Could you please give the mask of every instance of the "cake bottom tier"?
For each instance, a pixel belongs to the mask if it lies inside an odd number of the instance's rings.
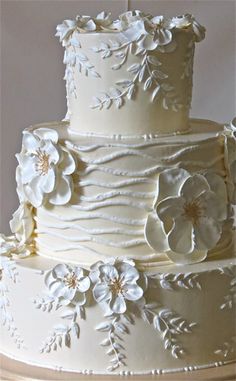
[[[54,261],[37,256],[14,261],[7,258],[3,262],[0,281],[0,302],[2,322],[0,348],[0,352],[12,358],[32,365],[59,370],[90,374],[156,374],[179,371],[189,371],[235,361],[236,348],[235,305],[236,264],[234,259],[216,261],[181,267],[167,266],[147,275],[144,290],[145,299],[138,303],[126,300],[126,310],[122,313],[114,313],[108,317],[101,307],[101,303],[96,302],[92,290],[94,286],[86,287],[86,299],[73,299],[70,293],[70,304],[67,298],[58,297],[58,281],[55,281],[55,274],[59,274],[58,263]],[[65,264],[59,269],[65,273]],[[68,274],[63,277],[69,282]],[[54,283],[50,280],[53,274]],[[71,282],[69,289],[73,289]]]

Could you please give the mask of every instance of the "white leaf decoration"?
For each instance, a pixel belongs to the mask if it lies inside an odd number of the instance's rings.
[[[110,330],[111,328],[111,323],[107,322],[103,322],[101,323],[94,328],[98,331],[105,332],[106,332]]]
[[[159,94],[160,90],[160,85],[157,85],[152,94],[151,99],[152,101],[156,100],[160,93]]]

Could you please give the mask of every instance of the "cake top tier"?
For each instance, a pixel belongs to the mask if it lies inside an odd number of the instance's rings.
[[[119,16],[118,20],[112,20],[111,15],[102,12],[94,18],[89,16],[77,16],[75,20],[65,20],[62,24],[58,25],[56,34],[65,48],[64,62],[66,66],[65,78],[67,91],[68,117],[70,121],[72,130],[79,133],[106,134],[124,134],[128,135],[141,134],[156,134],[182,132],[188,130],[188,120],[192,91],[192,74],[194,45],[205,37],[205,28],[198,23],[193,16],[188,14],[181,16],[169,18],[162,16],[154,16],[137,11],[129,11]]]

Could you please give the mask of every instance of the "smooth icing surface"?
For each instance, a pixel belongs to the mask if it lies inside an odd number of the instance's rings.
[[[109,18],[104,21],[78,16],[76,20],[66,20],[57,27],[57,35],[65,48],[64,62],[66,66],[65,78],[67,90],[68,110],[67,116],[70,120],[72,131],[84,133],[108,134],[113,133],[127,135],[131,134],[170,133],[189,130],[188,116],[191,103],[193,59],[195,42],[204,39],[205,30],[192,16],[188,15],[166,19],[162,16],[153,17],[137,11],[133,11],[120,16],[119,20],[112,22]]]
[[[183,168],[192,173],[198,173],[212,172],[222,179],[227,177],[227,171],[225,167],[224,140],[222,134],[222,126],[212,122],[192,120],[191,125],[191,134],[156,138],[148,137],[141,137],[134,139],[124,139],[120,136],[106,139],[97,137],[73,136],[67,129],[65,123],[61,126],[55,124],[50,127],[57,129],[66,147],[71,149],[77,159],[78,167],[75,178],[75,194],[70,203],[64,206],[54,206],[48,203],[37,209],[35,219],[37,227],[35,239],[38,253],[43,256],[56,258],[87,266],[101,259],[112,256],[119,256],[134,258],[142,268],[153,267],[171,262],[163,250],[154,251],[149,245],[145,236],[145,226],[149,215],[153,210],[157,194],[158,178],[162,171],[172,167]],[[208,256],[230,256],[232,252],[232,238],[230,226],[226,219],[223,223],[223,231],[220,241],[209,251]]]

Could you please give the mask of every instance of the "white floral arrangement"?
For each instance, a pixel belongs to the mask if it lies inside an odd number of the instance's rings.
[[[72,197],[73,189],[73,184],[72,175],[75,171],[76,167],[75,161],[72,155],[66,148],[59,144],[59,137],[56,130],[44,128],[39,128],[32,131],[26,130],[23,134],[23,141],[21,153],[16,155],[19,165],[16,170],[17,190],[20,202],[27,202],[37,208],[47,202],[56,205],[63,205],[68,203]]]
[[[166,18],[163,16],[158,16],[154,17],[149,14],[146,14],[138,10],[126,12],[120,15],[118,19],[113,21],[110,13],[102,12],[95,17],[80,15],[77,16],[75,20],[66,20],[61,24],[57,26],[57,31],[56,36],[58,36],[65,47],[72,34],[76,31],[79,33],[87,33],[103,31],[111,31],[122,32],[129,40],[134,41],[141,40],[141,44],[147,49],[153,50],[158,46],[168,45],[172,40],[172,29],[192,29],[196,43],[205,38],[205,28],[198,23],[192,15],[188,14],[181,16],[170,18]]]
[[[93,265],[89,271],[73,265],[59,264],[52,269],[44,273],[44,280],[46,288],[44,295],[33,299],[36,308],[44,311],[61,310],[61,317],[65,323],[55,325],[52,331],[43,343],[40,352],[47,353],[57,350],[64,345],[70,347],[72,338],[78,339],[80,335],[80,328],[78,323],[80,319],[86,319],[86,309],[97,304],[102,308],[106,320],[96,325],[95,330],[107,335],[100,344],[111,357],[107,370],[111,372],[126,363],[125,346],[120,343],[120,336],[129,333],[129,326],[135,323],[137,317],[141,318],[148,324],[152,325],[159,334],[164,345],[174,358],[178,358],[184,355],[184,349],[178,337],[182,334],[190,334],[197,323],[187,321],[174,311],[160,305],[158,287],[166,289],[173,292],[180,288],[187,290],[195,288],[200,291],[201,287],[197,274],[146,274],[138,270],[134,261],[126,258],[122,259],[111,259],[106,262],[99,262]],[[149,289],[155,289],[155,298],[150,300]]]
[[[206,258],[209,250],[215,247],[221,236],[222,232],[223,223],[227,218],[227,193],[226,186],[223,179],[219,176],[213,173],[197,174],[192,175],[184,169],[178,168],[164,170],[160,173],[157,184],[157,195],[154,202],[153,211],[148,215],[145,227],[145,237],[148,244],[155,252],[166,253],[170,260],[178,264],[183,264],[194,263],[202,261]]]

